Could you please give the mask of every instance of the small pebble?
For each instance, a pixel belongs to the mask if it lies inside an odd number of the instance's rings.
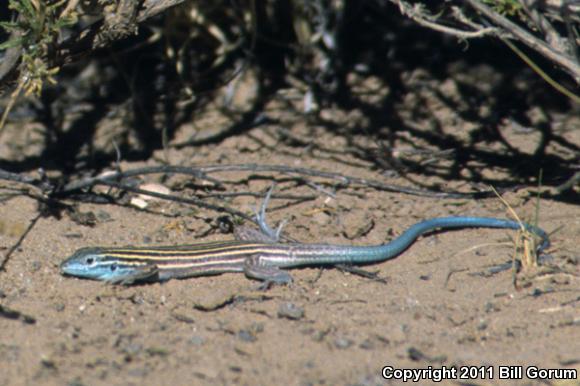
[[[279,318],[284,318],[292,320],[298,320],[304,317],[305,312],[303,308],[296,305],[292,303],[286,302],[281,304],[278,310],[277,314]]]
[[[254,342],[258,339],[256,337],[251,331],[247,330],[240,330],[237,335],[239,339],[245,342]]]
[[[480,320],[477,326],[477,329],[481,331],[486,330],[488,326],[488,325],[487,321],[482,319],[483,320]]]
[[[194,336],[190,338],[189,343],[196,346],[202,346],[205,342],[206,341],[204,337],[200,336]]]
[[[345,349],[351,347],[353,343],[353,341],[347,338],[341,337],[339,337],[335,339],[334,343],[335,347],[341,349]]]

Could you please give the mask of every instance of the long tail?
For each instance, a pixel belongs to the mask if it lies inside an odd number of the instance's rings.
[[[427,232],[438,229],[471,228],[475,227],[488,228],[521,229],[522,225],[528,231],[543,239],[537,251],[539,254],[550,245],[549,237],[543,229],[526,223],[521,224],[517,222],[513,221],[494,218],[476,217],[444,217],[442,218],[436,218],[420,222],[412,226],[408,229],[400,236],[389,243],[382,245],[367,247],[356,247],[351,250],[351,262],[356,263],[369,263],[381,261],[393,258],[397,256],[409,247],[418,237]]]

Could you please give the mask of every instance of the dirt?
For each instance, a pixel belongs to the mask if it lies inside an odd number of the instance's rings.
[[[532,221],[536,213],[537,168],[531,158],[542,136],[534,127],[548,121],[559,141],[552,141],[544,151],[554,163],[544,165],[538,224],[554,235],[545,265],[515,274],[512,269],[493,274],[493,267],[512,261],[515,231],[476,229],[439,232],[422,237],[397,259],[365,267],[382,281],[331,267],[292,269],[293,284],[260,291],[257,283],[238,273],[132,286],[118,286],[63,276],[58,272],[61,261],[82,246],[177,244],[233,238],[216,229],[219,213],[171,202],[150,203],[145,211],[128,205],[82,203],[76,210],[95,215],[95,226],[81,226],[68,215],[40,217],[0,273],[0,304],[4,307],[0,321],[0,385],[161,385],[206,384],[377,385],[402,381],[382,379],[383,366],[399,369],[464,369],[445,383],[459,384],[542,383],[538,379],[500,380],[501,365],[528,368],[580,370],[580,298],[579,261],[580,209],[576,192],[559,196],[549,193],[563,179],[562,166],[573,161],[580,142],[580,119],[571,112],[533,107],[497,125],[503,141],[481,141],[476,134],[490,127],[474,117],[492,117],[494,93],[503,79],[489,80],[487,67],[449,70],[455,75],[442,82],[421,71],[410,71],[405,79],[410,89],[399,105],[385,108],[399,115],[393,121],[377,119],[359,108],[320,107],[324,125],[302,113],[304,97],[294,89],[281,94],[265,108],[271,122],[197,146],[178,146],[158,151],[149,160],[121,161],[122,170],[157,164],[163,158],[176,165],[247,163],[278,164],[335,172],[403,186],[465,192],[494,186],[517,186],[503,196],[521,218]],[[498,198],[430,198],[357,186],[346,187],[320,178],[308,178],[309,185],[276,173],[225,173],[213,176],[228,182],[226,189],[263,194],[277,179],[275,193],[316,196],[313,200],[274,199],[267,213],[272,224],[287,220],[284,234],[303,242],[365,245],[385,243],[419,220],[440,216],[461,215],[509,218],[510,213]],[[3,183],[0,245],[4,256],[38,214],[37,200],[16,194]],[[207,137],[232,123],[217,105],[211,105],[175,133],[172,145]],[[380,79],[367,78],[356,96],[380,115],[390,90]],[[204,192],[204,182],[178,175],[167,179],[148,174],[143,181],[161,183],[183,197]],[[32,157],[42,155],[42,146],[14,147],[18,143],[38,134],[38,129],[24,139],[23,131],[13,130],[13,147],[1,148],[5,158]],[[249,196],[210,200],[251,214],[259,199]],[[110,150],[110,139],[119,128],[112,117],[96,130],[97,146]],[[401,167],[406,173],[387,172],[371,161],[372,155]],[[482,96],[478,103],[466,97],[462,76],[481,89],[470,92]],[[234,108],[242,109],[250,91],[240,86]],[[550,385],[580,384],[551,379]],[[292,141],[279,130],[286,129],[296,138]]]

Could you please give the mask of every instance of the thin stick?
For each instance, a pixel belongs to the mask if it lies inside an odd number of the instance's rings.
[[[0,264],[0,272],[5,270],[5,266],[14,252],[22,243],[26,237],[30,232],[33,228],[42,215],[43,214],[39,212],[32,220],[29,224],[27,228],[17,241],[7,252],[4,257],[4,258]]]
[[[94,186],[100,182],[113,181],[118,181],[130,177],[149,174],[179,174],[190,175],[195,178],[208,181],[216,185],[216,187],[221,187],[222,185],[221,181],[207,176],[198,168],[180,166],[162,165],[163,166],[158,166],[138,168],[125,171],[119,171],[99,176],[91,177],[68,183],[62,188],[58,190],[57,195],[66,195],[69,193]]]
[[[223,182],[209,176],[207,174],[229,172],[274,172],[324,178],[335,180],[345,185],[358,185],[367,186],[379,190],[419,196],[438,198],[471,198],[491,195],[492,191],[484,192],[463,193],[455,192],[439,192],[405,187],[357,177],[305,168],[299,168],[282,165],[244,164],[235,164],[233,165],[213,165],[193,167],[175,166],[170,165],[139,168],[121,172],[116,172],[101,176],[92,177],[71,182],[67,184],[55,193],[59,196],[65,196],[71,192],[90,187],[104,181],[118,181],[125,178],[139,175],[164,173],[171,174],[185,174],[214,183],[218,187],[223,186]]]
[[[221,172],[243,171],[266,172],[278,172],[288,174],[294,174],[325,178],[339,181],[345,185],[358,185],[367,186],[379,190],[421,196],[437,198],[472,198],[476,196],[489,194],[490,192],[461,193],[457,192],[438,192],[412,188],[391,184],[386,184],[376,180],[367,179],[336,173],[321,171],[313,169],[291,167],[284,165],[241,164],[235,165],[211,165],[199,167],[200,171],[209,174]]]
[[[569,98],[576,103],[580,105],[580,97],[560,84],[551,77],[544,71],[534,62],[522,51],[515,45],[508,40],[502,38],[501,40],[522,60],[535,72],[550,85],[559,92]]]
[[[96,182],[96,185],[104,185],[135,193],[163,199],[176,202],[191,204],[204,208],[216,211],[221,213],[225,212],[242,218],[257,224],[257,222],[253,217],[249,216],[242,212],[231,208],[207,203],[202,200],[191,198],[187,198],[150,191],[137,188],[122,183],[103,180]]]

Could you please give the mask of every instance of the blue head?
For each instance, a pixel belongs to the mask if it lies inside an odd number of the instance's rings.
[[[117,283],[124,282],[132,282],[131,278],[134,278],[136,269],[135,263],[125,262],[107,253],[107,249],[97,248],[84,248],[77,251],[71,256],[61,263],[60,268],[62,274],[83,278]]]

